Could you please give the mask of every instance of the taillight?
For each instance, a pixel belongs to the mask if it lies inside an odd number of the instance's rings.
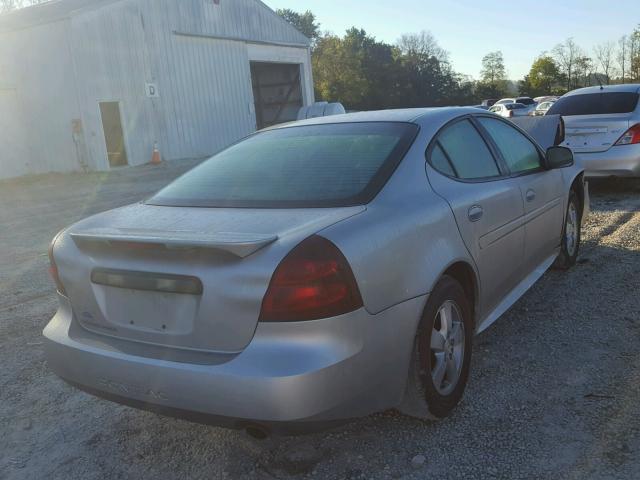
[[[640,124],[636,124],[624,133],[620,139],[614,145],[625,145],[636,144],[640,143]]]
[[[49,262],[50,260],[49,272],[51,276],[55,283],[58,292],[66,296],[65,288],[60,279],[58,269],[55,260],[53,251],[56,242],[60,236],[62,231],[55,236],[50,245],[48,250]]]
[[[513,110],[509,110],[508,115],[509,118],[511,118],[515,115],[514,114]]]
[[[294,248],[281,262],[272,276],[268,289],[263,299],[260,320],[264,322],[295,321],[313,320],[337,316],[362,308],[363,302],[356,281],[350,266],[341,251],[331,241],[319,236],[311,236]]]

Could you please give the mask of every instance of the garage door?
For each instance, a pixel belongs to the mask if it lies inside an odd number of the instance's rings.
[[[29,152],[27,146],[27,133],[24,127],[23,117],[17,91],[13,89],[0,89],[0,178],[11,178],[20,176],[29,173]]]
[[[257,128],[261,129],[273,125],[296,120],[299,109],[303,106],[301,82],[301,72],[299,64],[270,63],[266,62],[251,62],[251,72],[257,124]]]

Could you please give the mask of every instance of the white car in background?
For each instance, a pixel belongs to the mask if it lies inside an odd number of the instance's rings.
[[[587,176],[597,177],[616,176],[640,177],[640,83],[582,88],[568,93],[559,99],[548,111],[548,115],[561,115],[565,124],[565,140],[562,145],[571,149],[577,160],[584,166]]]
[[[524,105],[527,109],[527,114],[531,113],[537,106],[537,102],[530,97],[523,96],[523,97],[508,98],[504,98],[495,103],[498,105],[505,105],[509,104],[518,103]]]
[[[520,103],[507,103],[505,104],[496,104],[489,109],[489,111],[498,115],[506,118],[510,118],[529,115],[530,109],[526,106]]]
[[[523,104],[527,106],[534,106],[537,102],[533,99],[530,97],[522,96],[524,97],[504,98],[496,102],[496,104],[500,104],[519,103]]]
[[[533,99],[535,103],[540,104],[544,102],[554,102],[558,100],[560,98],[557,96],[551,95],[549,96],[544,96],[536,97]]]
[[[546,115],[549,110],[553,105],[556,101],[544,101],[546,102],[539,103],[534,110],[530,112],[530,115],[535,116],[542,116]]]

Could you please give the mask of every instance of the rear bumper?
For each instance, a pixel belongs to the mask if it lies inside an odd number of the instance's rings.
[[[586,177],[606,177],[610,176],[633,177],[640,177],[640,144],[628,145],[614,146],[605,152],[583,153],[575,153],[574,157],[584,168]]]
[[[339,421],[362,416],[397,406],[402,400],[415,331],[425,301],[422,297],[402,303],[376,315],[371,315],[364,309],[338,317],[310,322],[259,324],[252,341],[243,352],[235,354],[201,354],[194,363],[151,354],[146,346],[129,342],[117,341],[87,332],[75,320],[67,300],[62,296],[60,309],[44,330],[46,356],[50,368],[66,381],[86,391],[122,403],[192,420],[233,428],[243,428],[248,424],[256,424],[282,432],[313,429]]]

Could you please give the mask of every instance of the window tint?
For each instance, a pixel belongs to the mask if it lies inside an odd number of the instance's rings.
[[[517,99],[516,98],[516,102],[525,105],[532,105],[536,102],[534,100],[528,97],[521,97]]]
[[[467,119],[456,123],[448,127],[439,135],[438,140],[441,147],[451,161],[457,175],[460,179],[477,179],[497,176],[501,174],[488,147],[474,126]]]
[[[449,176],[456,176],[449,161],[446,156],[439,144],[436,144],[432,151],[431,156],[431,163],[434,168],[439,171]]]
[[[520,173],[537,169],[541,166],[539,153],[537,149],[531,141],[514,128],[501,121],[484,117],[478,118],[478,120],[482,126],[486,129],[494,140],[512,173]]]
[[[345,123],[283,128],[258,133],[216,155],[169,185],[146,203],[157,205],[211,207],[284,208],[337,206],[363,204],[371,200],[390,176],[415,137],[418,128],[415,124],[377,122],[373,123]]]
[[[508,104],[504,106],[509,110],[520,109],[526,108],[525,105],[524,105],[517,103],[511,103],[513,104]]]
[[[560,98],[549,110],[549,114],[554,114],[566,116],[581,115],[608,114],[614,114],[629,113],[634,111],[638,103],[639,94],[630,92],[610,92],[606,93],[599,93],[575,95]]]

